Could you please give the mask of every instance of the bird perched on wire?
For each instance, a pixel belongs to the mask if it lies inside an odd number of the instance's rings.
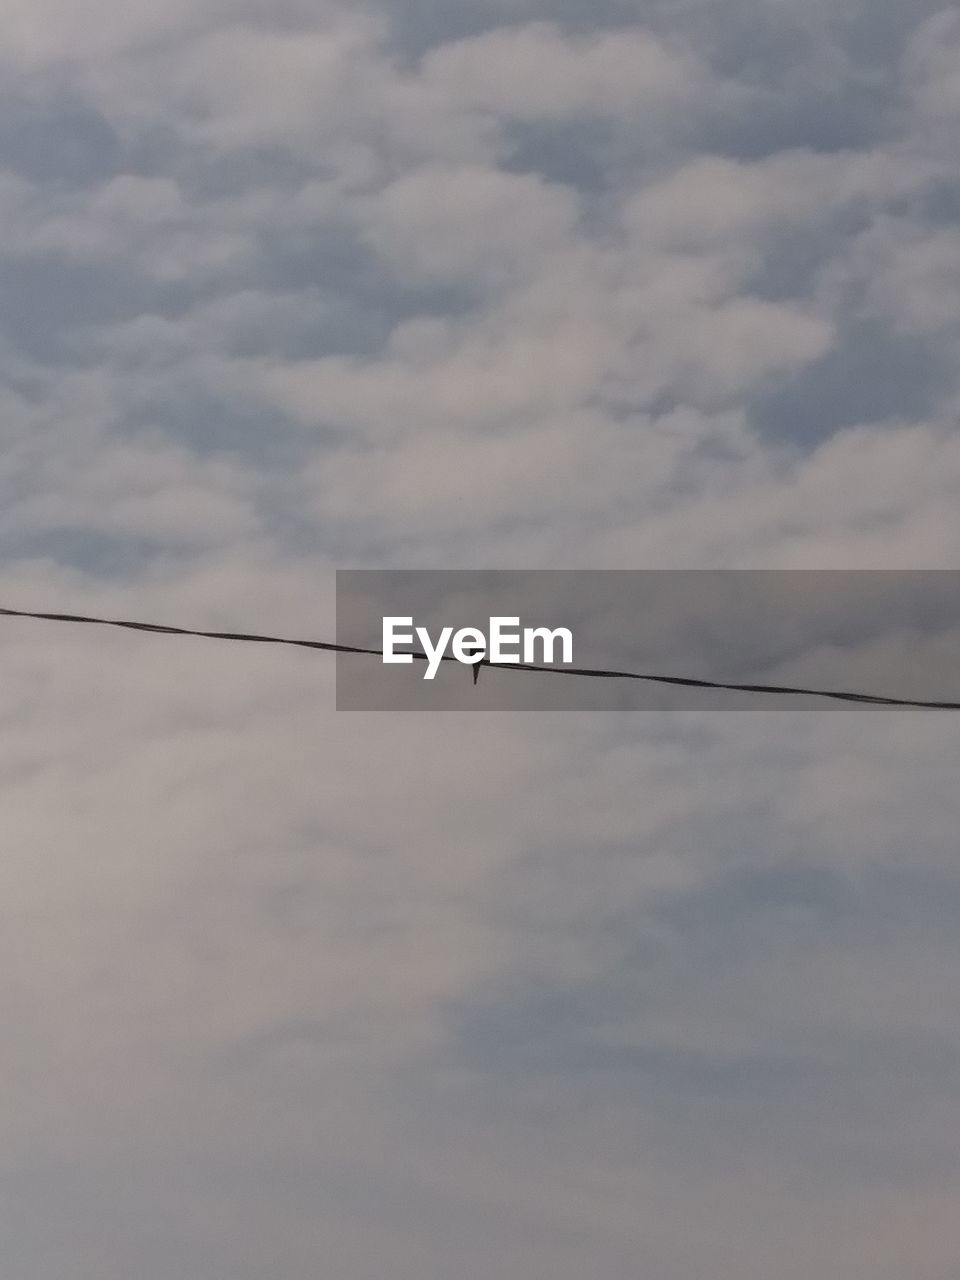
[[[479,646],[465,647],[463,651],[467,657],[472,658],[477,655],[482,655],[473,664],[473,683],[476,687],[478,680],[480,667],[483,661],[484,647]]]

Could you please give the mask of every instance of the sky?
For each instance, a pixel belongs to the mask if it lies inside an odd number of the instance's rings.
[[[0,1258],[15,1280],[314,1280],[582,1280],[904,1280],[954,1280],[960,1244],[960,878],[956,864],[956,724],[949,715],[880,712],[419,714],[335,712],[332,661],[320,655],[7,621],[0,628]],[[956,568],[959,554],[960,12],[925,0],[648,0],[385,0],[381,5],[321,0],[0,0],[0,605],[331,637],[335,568]]]

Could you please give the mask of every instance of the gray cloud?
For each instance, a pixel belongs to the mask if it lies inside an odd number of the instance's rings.
[[[0,781],[4,816],[0,948],[2,1219],[10,1273],[29,1277],[315,1277],[655,1276],[664,1280],[807,1280],[827,1274],[943,1280],[956,1274],[956,882],[953,721],[919,716],[352,716],[333,713],[333,666],[317,657],[6,623],[0,633]],[[0,602],[323,635],[333,630],[333,566],[670,567],[953,567],[957,554],[957,20],[938,5],[707,3],[431,3],[82,3],[38,0],[4,6],[0,146]]]

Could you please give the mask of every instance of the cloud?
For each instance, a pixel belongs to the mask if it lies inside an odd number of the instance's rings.
[[[647,111],[677,109],[703,95],[708,74],[691,49],[673,47],[637,26],[576,36],[566,34],[554,23],[538,23],[497,29],[464,40],[447,43],[429,52],[423,60],[423,77],[453,104],[523,121],[570,120],[592,116],[622,117]]]
[[[420,169],[392,183],[369,202],[369,213],[364,219],[370,241],[397,271],[428,280],[476,282],[480,287],[516,286],[521,274],[534,273],[550,255],[573,240],[578,212],[575,195],[567,189],[549,186],[535,176],[500,173],[485,167]]]
[[[4,806],[0,949],[5,1230],[16,1275],[310,1277],[573,1276],[807,1280],[828,1273],[953,1277],[956,1257],[956,905],[952,719],[877,715],[354,716],[334,713],[333,668],[322,656],[5,621],[0,629],[0,785]],[[360,5],[183,0],[162,6],[5,2],[0,160],[0,603],[328,637],[336,565],[551,567],[953,567],[958,554],[956,20],[934,3],[882,12],[867,3],[651,3],[639,18],[620,1]],[[858,656],[878,676],[910,654],[949,680],[951,650],[908,634]]]
[[[960,34],[956,13],[945,8],[922,23],[914,34],[906,51],[905,59],[908,85],[912,90],[916,108],[923,116],[936,120],[948,120],[955,116],[960,105],[960,88],[953,56]]]

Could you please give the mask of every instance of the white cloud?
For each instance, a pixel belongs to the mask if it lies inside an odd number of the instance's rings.
[[[525,121],[570,120],[587,116],[636,116],[644,110],[678,109],[702,95],[710,79],[704,66],[689,48],[669,45],[655,35],[636,26],[572,37],[553,24],[544,22],[515,27],[505,27],[436,48],[423,59],[423,76],[453,104]]]
[[[957,69],[957,51],[960,44],[960,20],[954,9],[946,8],[928,19],[919,26],[906,52],[905,61],[908,84],[912,90],[915,106],[925,116],[937,120],[952,120],[960,110],[960,74]]]
[[[915,193],[937,173],[932,163],[914,155],[887,150],[819,155],[809,151],[786,151],[751,163],[718,156],[698,157],[665,179],[643,188],[628,200],[624,209],[624,223],[646,242],[665,247],[703,251],[729,242],[750,248],[758,235],[819,227],[845,208],[885,204]]]
[[[418,169],[394,182],[361,205],[361,221],[372,242],[399,274],[446,282],[464,281],[481,287],[516,286],[522,278],[550,269],[552,255],[572,244],[578,213],[576,197],[569,189],[550,186],[534,176],[509,174],[486,167],[473,166],[455,169],[432,167]]]
[[[1,1082],[11,1275],[314,1277],[320,1264],[343,1278],[625,1275],[804,1280],[833,1271],[897,1280],[910,1268],[952,1276],[955,992],[954,723],[947,717],[335,716],[332,664],[322,655],[4,621],[0,627],[0,783],[4,804],[0,1008],[8,1042]],[[0,603],[329,637],[335,564],[952,567],[958,556],[953,14],[883,19],[864,6],[744,4],[718,18],[703,5],[653,5],[642,26],[609,5],[562,27],[555,6],[329,6],[198,1],[154,7],[0,3],[7,95],[0,137]],[[916,401],[860,411],[863,341],[917,382]],[[949,671],[950,649],[906,634],[859,656],[878,680],[910,648],[925,671]]]

